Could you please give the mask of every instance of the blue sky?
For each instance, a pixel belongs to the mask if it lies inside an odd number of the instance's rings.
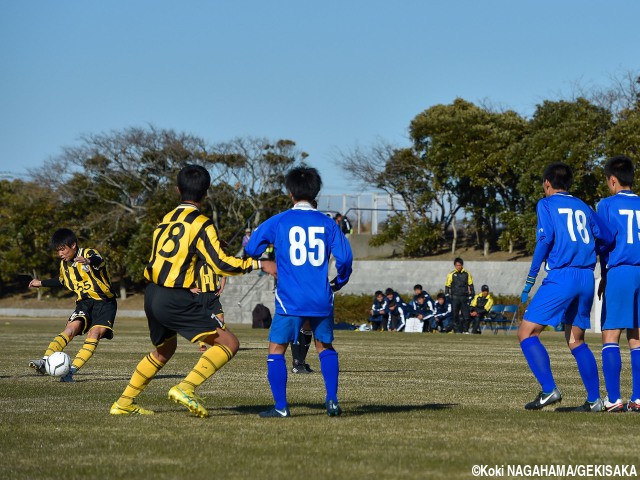
[[[326,184],[323,193],[341,193],[353,190],[334,163],[338,151],[368,145],[380,139],[406,147],[409,121],[426,108],[462,97],[473,102],[489,102],[529,116],[541,100],[569,96],[575,83],[588,87],[610,85],[612,76],[640,69],[639,2],[633,0],[443,1],[326,0],[322,1],[196,1],[130,0],[90,1],[0,0],[0,170],[21,174],[60,153],[62,147],[76,144],[80,135],[149,124],[196,134],[213,143],[243,136],[291,139],[310,156],[308,162],[320,169]]]

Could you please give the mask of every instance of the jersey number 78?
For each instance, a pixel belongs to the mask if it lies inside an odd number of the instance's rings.
[[[567,215],[567,227],[570,238],[573,242],[577,241],[575,230],[577,230],[580,237],[585,244],[588,244],[590,240],[590,236],[587,227],[587,218],[585,213],[581,210],[574,210],[570,208],[558,208],[558,213],[562,215]],[[574,229],[574,223],[577,228]]]

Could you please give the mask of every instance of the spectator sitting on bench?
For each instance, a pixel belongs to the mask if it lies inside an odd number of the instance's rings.
[[[431,332],[431,321],[434,315],[432,302],[427,303],[426,299],[428,295],[425,291],[417,296],[417,298],[409,304],[411,307],[409,315],[412,319],[416,319],[422,322],[422,332]]]
[[[481,289],[481,293],[477,294],[472,300],[470,304],[470,318],[468,322],[472,322],[472,328],[471,333],[476,334],[481,334],[479,327],[480,322],[485,320],[486,316],[490,310],[494,303],[494,299],[490,294],[488,285],[482,285]]]
[[[414,295],[413,300],[409,303],[409,307],[414,310],[416,306],[417,300],[420,295],[423,295],[425,300],[424,303],[429,309],[433,311],[435,302],[432,298],[427,292],[423,290],[422,285],[416,284],[414,287]]]
[[[380,330],[384,330],[383,324],[385,323],[386,311],[387,306],[387,302],[384,295],[382,291],[378,290],[375,294],[372,307],[370,311],[370,316],[368,321],[371,325],[372,330],[376,331]]]
[[[387,310],[388,312],[388,319],[387,328],[389,331],[398,332],[403,331],[405,326],[406,320],[405,322],[406,316],[407,306],[402,302],[396,302],[395,300],[391,300],[388,304]]]
[[[451,323],[452,319],[452,310],[451,303],[446,298],[445,293],[441,292],[437,294],[437,298],[434,307],[434,316],[432,322],[432,328],[434,332],[448,333],[452,331],[452,327]]]

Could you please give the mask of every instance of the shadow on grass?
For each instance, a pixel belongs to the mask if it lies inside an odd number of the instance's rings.
[[[417,405],[359,405],[349,406],[349,402],[340,404],[343,408],[343,416],[378,415],[382,413],[390,414],[421,411],[431,411],[448,410],[457,406],[457,404],[437,404],[437,403]],[[268,405],[243,405],[223,408],[223,410],[232,411],[241,414],[257,414],[274,406],[270,404]],[[308,413],[298,413],[297,408],[303,408],[325,412],[325,406],[317,403],[294,403],[288,405],[292,411],[294,416],[299,416],[316,415]]]
[[[576,406],[571,406],[559,407],[555,408],[554,412],[565,413],[591,413],[589,412],[577,412],[574,410],[582,405],[574,405]],[[599,413],[597,412],[591,412],[594,413]]]
[[[408,369],[386,370],[344,370],[340,369],[340,374],[347,373],[372,373],[376,374],[381,373],[391,373],[410,372],[414,372],[417,370],[413,369]]]

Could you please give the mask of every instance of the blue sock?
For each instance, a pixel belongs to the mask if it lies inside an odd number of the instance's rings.
[[[620,346],[616,343],[604,343],[602,350],[602,366],[608,398],[611,403],[621,398],[620,386],[621,364]]]
[[[556,384],[552,374],[549,356],[547,350],[542,344],[537,336],[533,336],[525,339],[520,344],[522,350],[532,372],[539,383],[544,393],[550,393],[556,388]]]
[[[287,377],[287,369],[284,354],[269,354],[267,361],[267,376],[275,403],[275,407],[280,410],[286,409],[287,405],[286,393]]]
[[[599,377],[597,365],[594,355],[585,342],[571,351],[577,363],[578,369],[587,392],[587,401],[592,402],[596,401],[600,397],[599,386]]]
[[[339,368],[338,354],[335,350],[327,349],[319,353],[321,371],[324,379],[326,391],[326,401],[332,400],[337,403],[338,402],[337,395],[338,386]]]
[[[632,400],[640,399],[640,346],[632,349],[630,352],[631,356],[632,382]]]

